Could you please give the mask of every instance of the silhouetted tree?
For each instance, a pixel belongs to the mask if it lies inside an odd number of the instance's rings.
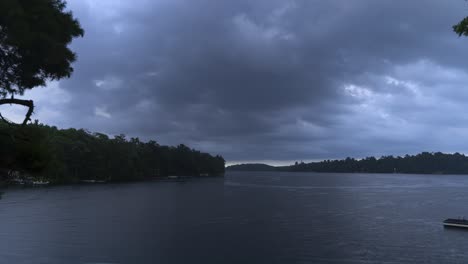
[[[29,108],[22,125],[24,125],[29,121],[34,109],[33,101],[13,98],[17,94],[22,95],[25,90],[45,85],[47,80],[56,80],[70,76],[73,70],[71,63],[76,60],[76,55],[67,47],[74,37],[83,36],[84,32],[78,21],[74,19],[71,12],[65,12],[66,3],[62,0],[1,0],[0,5],[0,104],[16,104],[25,106]]]

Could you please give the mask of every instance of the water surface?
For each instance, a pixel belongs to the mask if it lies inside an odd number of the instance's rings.
[[[448,217],[468,216],[468,176],[458,175],[333,174],[257,172],[228,172],[225,178],[197,179],[182,183],[160,182],[126,184],[92,185],[6,190],[0,202],[0,263],[393,263],[468,263],[468,231],[444,230],[440,222]]]

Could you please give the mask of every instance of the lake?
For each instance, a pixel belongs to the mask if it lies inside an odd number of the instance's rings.
[[[120,184],[66,186],[32,189],[7,189],[0,200],[0,263],[208,263],[468,263],[468,231],[442,228],[444,218],[468,216],[468,176],[454,175],[347,174],[291,173],[267,172],[228,172],[225,178],[192,179],[186,182],[155,182]]]

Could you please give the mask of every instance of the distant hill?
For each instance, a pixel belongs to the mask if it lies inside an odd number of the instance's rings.
[[[261,164],[257,163],[258,164],[241,164],[228,166],[226,169],[228,171],[275,171],[276,169],[276,167],[265,164]]]

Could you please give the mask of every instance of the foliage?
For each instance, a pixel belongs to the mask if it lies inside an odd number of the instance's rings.
[[[76,60],[76,55],[67,47],[74,37],[83,36],[83,30],[78,21],[74,19],[71,12],[65,12],[66,3],[62,0],[1,0],[0,5],[0,98],[4,97],[9,94],[23,94],[25,90],[45,85],[45,81],[69,77],[73,70],[71,63]]]
[[[347,158],[342,160],[326,160],[319,162],[306,163],[300,162],[290,166],[274,167],[276,171],[316,172],[354,173],[401,173],[424,174],[468,174],[468,157],[463,154],[458,153],[450,154],[446,154],[439,152],[431,153],[425,152],[415,155],[406,155],[402,157],[387,156],[383,156],[379,158],[369,157],[362,159]],[[238,166],[230,166],[226,170],[243,170],[244,166],[240,165]],[[272,167],[264,167],[270,171]],[[260,168],[258,165],[256,168]]]
[[[120,135],[110,138],[106,134],[88,132],[82,129],[67,129],[63,130],[37,123],[22,127],[10,126],[0,122],[0,168],[12,170],[24,171],[37,177],[46,178],[56,183],[67,183],[85,180],[124,181],[139,180],[151,177],[174,175],[186,176],[203,175],[216,175],[224,173],[224,159],[219,156],[214,156],[191,149],[184,145],[180,145],[176,147],[162,146],[155,141],[143,142],[136,138],[126,139],[125,135]]]
[[[453,28],[454,32],[460,36],[468,36],[468,17],[466,17],[457,24],[453,26]]]
[[[284,170],[301,171],[332,172],[356,172],[379,173],[398,173],[443,174],[468,174],[468,157],[462,154],[457,153],[453,154],[446,154],[439,152],[432,153],[426,152],[415,155],[406,155],[403,157],[384,156],[380,158],[370,157],[358,160],[351,158],[347,158],[343,160],[327,160],[320,162],[306,163],[302,163],[295,165],[281,168]]]

